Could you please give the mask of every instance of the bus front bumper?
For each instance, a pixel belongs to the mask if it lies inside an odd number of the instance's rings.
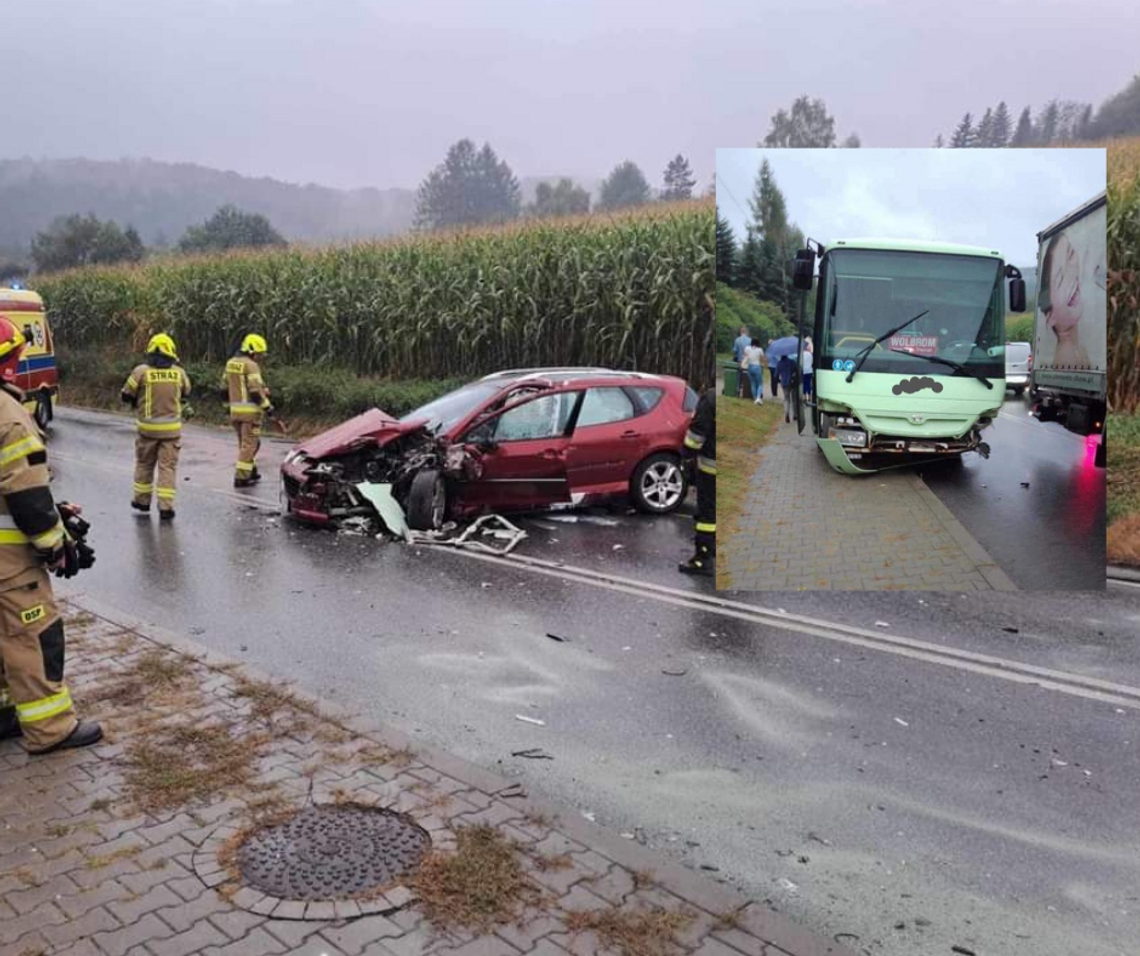
[[[961,439],[912,439],[875,436],[869,449],[843,445],[836,439],[816,438],[817,443],[829,464],[837,471],[848,475],[869,474],[889,468],[954,458],[970,451],[977,451],[985,457],[989,456],[989,446],[981,440],[977,430],[973,430]]]

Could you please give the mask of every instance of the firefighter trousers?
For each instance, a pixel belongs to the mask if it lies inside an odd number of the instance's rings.
[[[716,541],[715,474],[698,469],[696,475],[697,505],[695,520],[695,538],[697,556],[715,556],[715,547]]]
[[[160,511],[173,511],[176,492],[176,475],[181,443],[180,438],[153,438],[140,435],[136,440],[136,463],[133,490],[133,499],[136,504],[150,506],[152,493],[156,494]],[[157,469],[157,485],[154,477]]]
[[[235,473],[235,477],[239,479],[248,479],[256,473],[256,458],[261,444],[262,422],[259,418],[250,420],[232,420],[238,442],[238,454]]]
[[[0,583],[0,714],[14,708],[29,751],[43,750],[59,742],[71,734],[78,722],[73,710],[69,691],[64,683],[65,642],[63,621],[55,602],[49,575],[45,568],[37,567],[26,570]]]

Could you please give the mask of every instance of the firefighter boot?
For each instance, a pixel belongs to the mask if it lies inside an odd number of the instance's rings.
[[[33,755],[45,755],[63,749],[71,749],[89,746],[103,739],[103,732],[101,726],[93,721],[80,720],[72,732],[64,739],[42,750],[28,752]]]
[[[0,711],[0,740],[22,736],[22,730],[19,724],[14,707],[10,707]]]
[[[704,544],[698,544],[695,554],[687,561],[678,566],[678,570],[682,573],[693,575],[710,577],[715,576],[715,551]]]

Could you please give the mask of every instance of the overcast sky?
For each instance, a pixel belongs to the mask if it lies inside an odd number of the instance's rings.
[[[751,216],[748,203],[762,159],[768,158],[777,182],[786,197],[789,216],[808,236],[825,244],[839,238],[892,238],[925,239],[984,246],[1001,251],[1008,261],[1022,268],[1036,265],[1036,234],[1106,188],[1104,149],[977,150],[923,149],[803,150],[722,149],[717,151],[717,204],[720,214],[730,222],[739,241]]]
[[[1122,88],[1140,65],[1140,4],[1121,0],[777,0],[378,0],[5,0],[3,14],[5,130],[0,155],[134,157],[191,161],[250,174],[344,186],[415,186],[458,137],[489,140],[519,175],[602,176],[623,158],[633,158],[656,184],[668,159],[680,150],[690,156],[703,188],[711,176],[715,146],[752,146],[766,133],[770,115],[802,93],[823,97],[837,119],[840,138],[855,129],[867,145],[928,145],[968,110],[979,111],[1005,97],[1013,111],[1054,97],[1098,102]]]

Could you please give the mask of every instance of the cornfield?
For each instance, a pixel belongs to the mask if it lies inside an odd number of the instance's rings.
[[[1109,266],[1108,306],[1109,404],[1115,412],[1133,413],[1140,404],[1140,137],[1108,142],[1108,199],[1107,242]]]
[[[171,332],[185,358],[219,362],[231,353],[243,333],[254,330],[268,337],[275,362],[337,367],[394,378],[468,377],[507,367],[595,364],[676,374],[703,385],[712,366],[714,280],[714,206],[709,202],[659,205],[626,215],[523,224],[454,234],[417,236],[388,242],[154,260],[141,266],[90,268],[36,277],[34,284],[45,298],[57,338],[75,353],[119,345],[137,351],[153,331]]]

